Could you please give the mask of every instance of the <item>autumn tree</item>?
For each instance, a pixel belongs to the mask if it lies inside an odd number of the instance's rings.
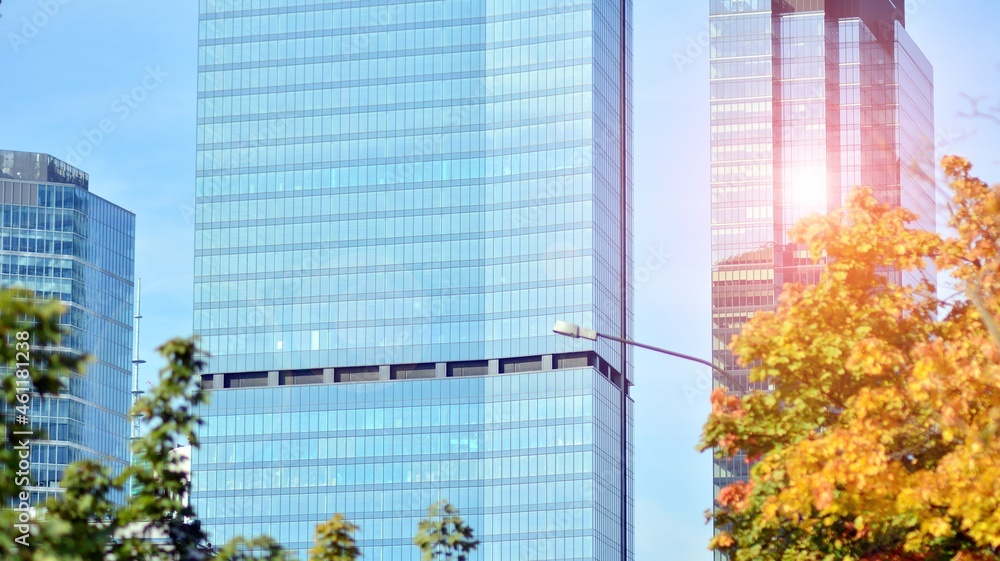
[[[769,383],[774,391],[740,396],[716,390],[701,446],[727,458],[743,451],[753,464],[749,481],[725,487],[717,497],[716,524],[728,530],[715,536],[710,547],[739,560],[994,560],[1000,558],[1000,291],[1000,193],[972,175],[968,161],[948,157],[942,162],[953,191],[949,223],[953,235],[944,236],[911,228],[913,213],[877,202],[869,189],[854,190],[843,210],[805,220],[791,233],[796,242],[808,245],[811,256],[827,264],[818,285],[786,287],[775,312],[758,314],[732,343],[735,354],[752,369],[750,380]],[[931,263],[953,280],[958,293],[940,298],[931,279],[900,284],[889,282],[887,272],[898,271],[917,278]]]
[[[459,514],[458,510],[447,501],[440,501],[429,508],[427,517],[418,524],[418,533],[414,539],[414,543],[421,550],[421,561],[467,561],[472,552],[477,548],[480,542],[474,538],[474,533],[471,527],[467,526]]]
[[[315,561],[353,561],[361,557],[361,553],[356,544],[354,534],[361,529],[345,519],[342,514],[336,514],[331,520],[316,527],[315,547],[310,552],[310,560]]]

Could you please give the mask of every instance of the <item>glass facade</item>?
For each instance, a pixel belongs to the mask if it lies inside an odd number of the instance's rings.
[[[787,0],[711,0],[711,138],[713,360],[745,383],[748,371],[741,368],[727,348],[732,338],[757,311],[773,309],[785,282],[809,283],[818,280],[821,268],[810,261],[805,247],[790,243],[788,232],[803,216],[831,211],[842,204],[853,186],[871,186],[881,201],[908,208],[920,215],[919,225],[930,232],[935,229],[932,67],[906,33],[904,12],[889,0]],[[715,461],[715,490],[749,475],[744,457]],[[899,272],[887,271],[895,282],[915,282],[918,278],[904,278]]]
[[[627,0],[361,0],[352,2],[264,0],[247,9],[239,2],[200,0],[194,326],[211,354],[208,377],[218,394],[209,421],[225,393],[258,395],[270,405],[287,390],[238,388],[309,383],[326,392],[341,382],[375,382],[391,387],[466,387],[457,378],[482,376],[480,387],[496,383],[492,379],[534,370],[555,377],[561,354],[586,353],[588,372],[627,389],[631,358],[621,345],[572,340],[550,333],[555,320],[563,319],[615,334],[631,333],[631,100],[631,2]],[[631,554],[630,483],[628,417],[617,414],[616,438],[594,444],[619,461],[614,525],[599,528],[614,542],[594,542],[578,550],[576,529],[552,527],[553,550],[535,551],[536,559],[624,559]],[[315,521],[328,517],[340,503],[304,503],[293,521],[272,506],[261,506],[261,519],[236,522],[219,512],[206,519],[213,534],[232,535],[235,523],[289,537],[299,548]],[[484,549],[491,559],[516,559],[533,540],[523,535],[516,509],[492,508]],[[372,541],[365,558],[414,558],[404,542]],[[320,473],[347,461],[339,450],[311,464]],[[209,476],[201,454],[193,461],[196,486]],[[458,507],[475,513],[481,503],[463,504],[452,496]],[[601,524],[598,513],[582,513],[590,525]],[[402,381],[428,373],[439,381]],[[631,400],[618,391],[617,412]],[[256,401],[246,404],[242,414],[255,414]],[[450,405],[426,403],[443,415]],[[392,491],[385,480],[371,490]],[[331,414],[348,406],[327,404]],[[195,505],[209,509],[196,491]]]
[[[457,0],[341,3],[271,0],[245,10],[237,3],[202,0],[200,27],[194,326],[213,355],[211,370],[229,372],[520,356],[565,349],[569,344],[549,331],[555,319],[566,319],[610,333],[624,333],[622,258],[631,238],[631,226],[624,224],[622,206],[631,204],[630,183],[622,190],[622,109],[621,2],[594,0],[515,2]],[[620,346],[600,343],[599,353],[623,371]]]
[[[93,355],[85,376],[71,376],[65,393],[57,398],[31,400],[31,426],[47,436],[31,444],[31,494],[34,504],[60,492],[59,482],[68,463],[84,459],[98,460],[119,474],[129,461],[129,424],[127,416],[131,401],[135,215],[87,191],[88,175],[48,155],[0,150],[0,286],[32,289],[40,298],[61,300],[68,309],[62,321],[70,333],[62,341],[67,350]],[[110,498],[118,503],[124,500],[120,491]]]
[[[458,506],[483,543],[473,559],[497,560],[568,560],[619,559],[620,542],[620,393],[615,384],[591,368],[495,376],[216,391],[208,410],[201,449],[195,452],[194,496],[200,517],[211,530],[215,544],[235,536],[268,533],[305,558],[315,525],[338,511],[362,527],[359,544],[366,558],[384,561],[417,559],[412,539],[428,505],[443,498]]]

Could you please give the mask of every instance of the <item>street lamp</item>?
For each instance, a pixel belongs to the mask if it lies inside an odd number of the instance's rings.
[[[583,328],[575,324],[561,320],[556,322],[552,332],[572,338],[580,338],[595,341],[599,338],[602,338],[654,351],[663,354],[699,363],[711,368],[725,377],[737,389],[745,396],[748,390],[729,373],[708,361],[695,357],[671,351],[657,347],[618,337],[601,333],[591,329]]]

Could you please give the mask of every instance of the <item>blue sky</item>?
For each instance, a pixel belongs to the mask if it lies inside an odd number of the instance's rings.
[[[171,336],[191,334],[192,320],[193,216],[197,2],[140,2],[120,0],[8,0],[0,5],[0,67],[4,71],[0,98],[0,148],[46,152],[70,161],[91,174],[91,190],[137,214],[137,274],[143,281],[142,356],[150,361],[141,374],[145,384],[160,366],[151,349]],[[637,340],[707,358],[710,349],[709,290],[708,95],[707,0],[635,0],[635,119]],[[711,503],[711,458],[693,451],[708,408],[707,372],[696,366],[637,350],[636,422],[637,560],[710,560],[705,547],[710,533],[702,515]],[[910,33],[935,66],[939,153],[957,153],[973,158],[982,177],[1000,183],[1000,126],[959,116],[970,108],[963,94],[1000,101],[1000,41],[994,28],[1000,17],[998,0],[908,0]]]

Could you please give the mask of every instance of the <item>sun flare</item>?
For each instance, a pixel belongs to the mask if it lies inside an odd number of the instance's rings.
[[[827,189],[828,181],[825,166],[798,166],[790,168],[787,172],[786,188],[784,197],[786,204],[793,204],[799,206],[813,206],[818,207],[825,206],[827,199]]]

